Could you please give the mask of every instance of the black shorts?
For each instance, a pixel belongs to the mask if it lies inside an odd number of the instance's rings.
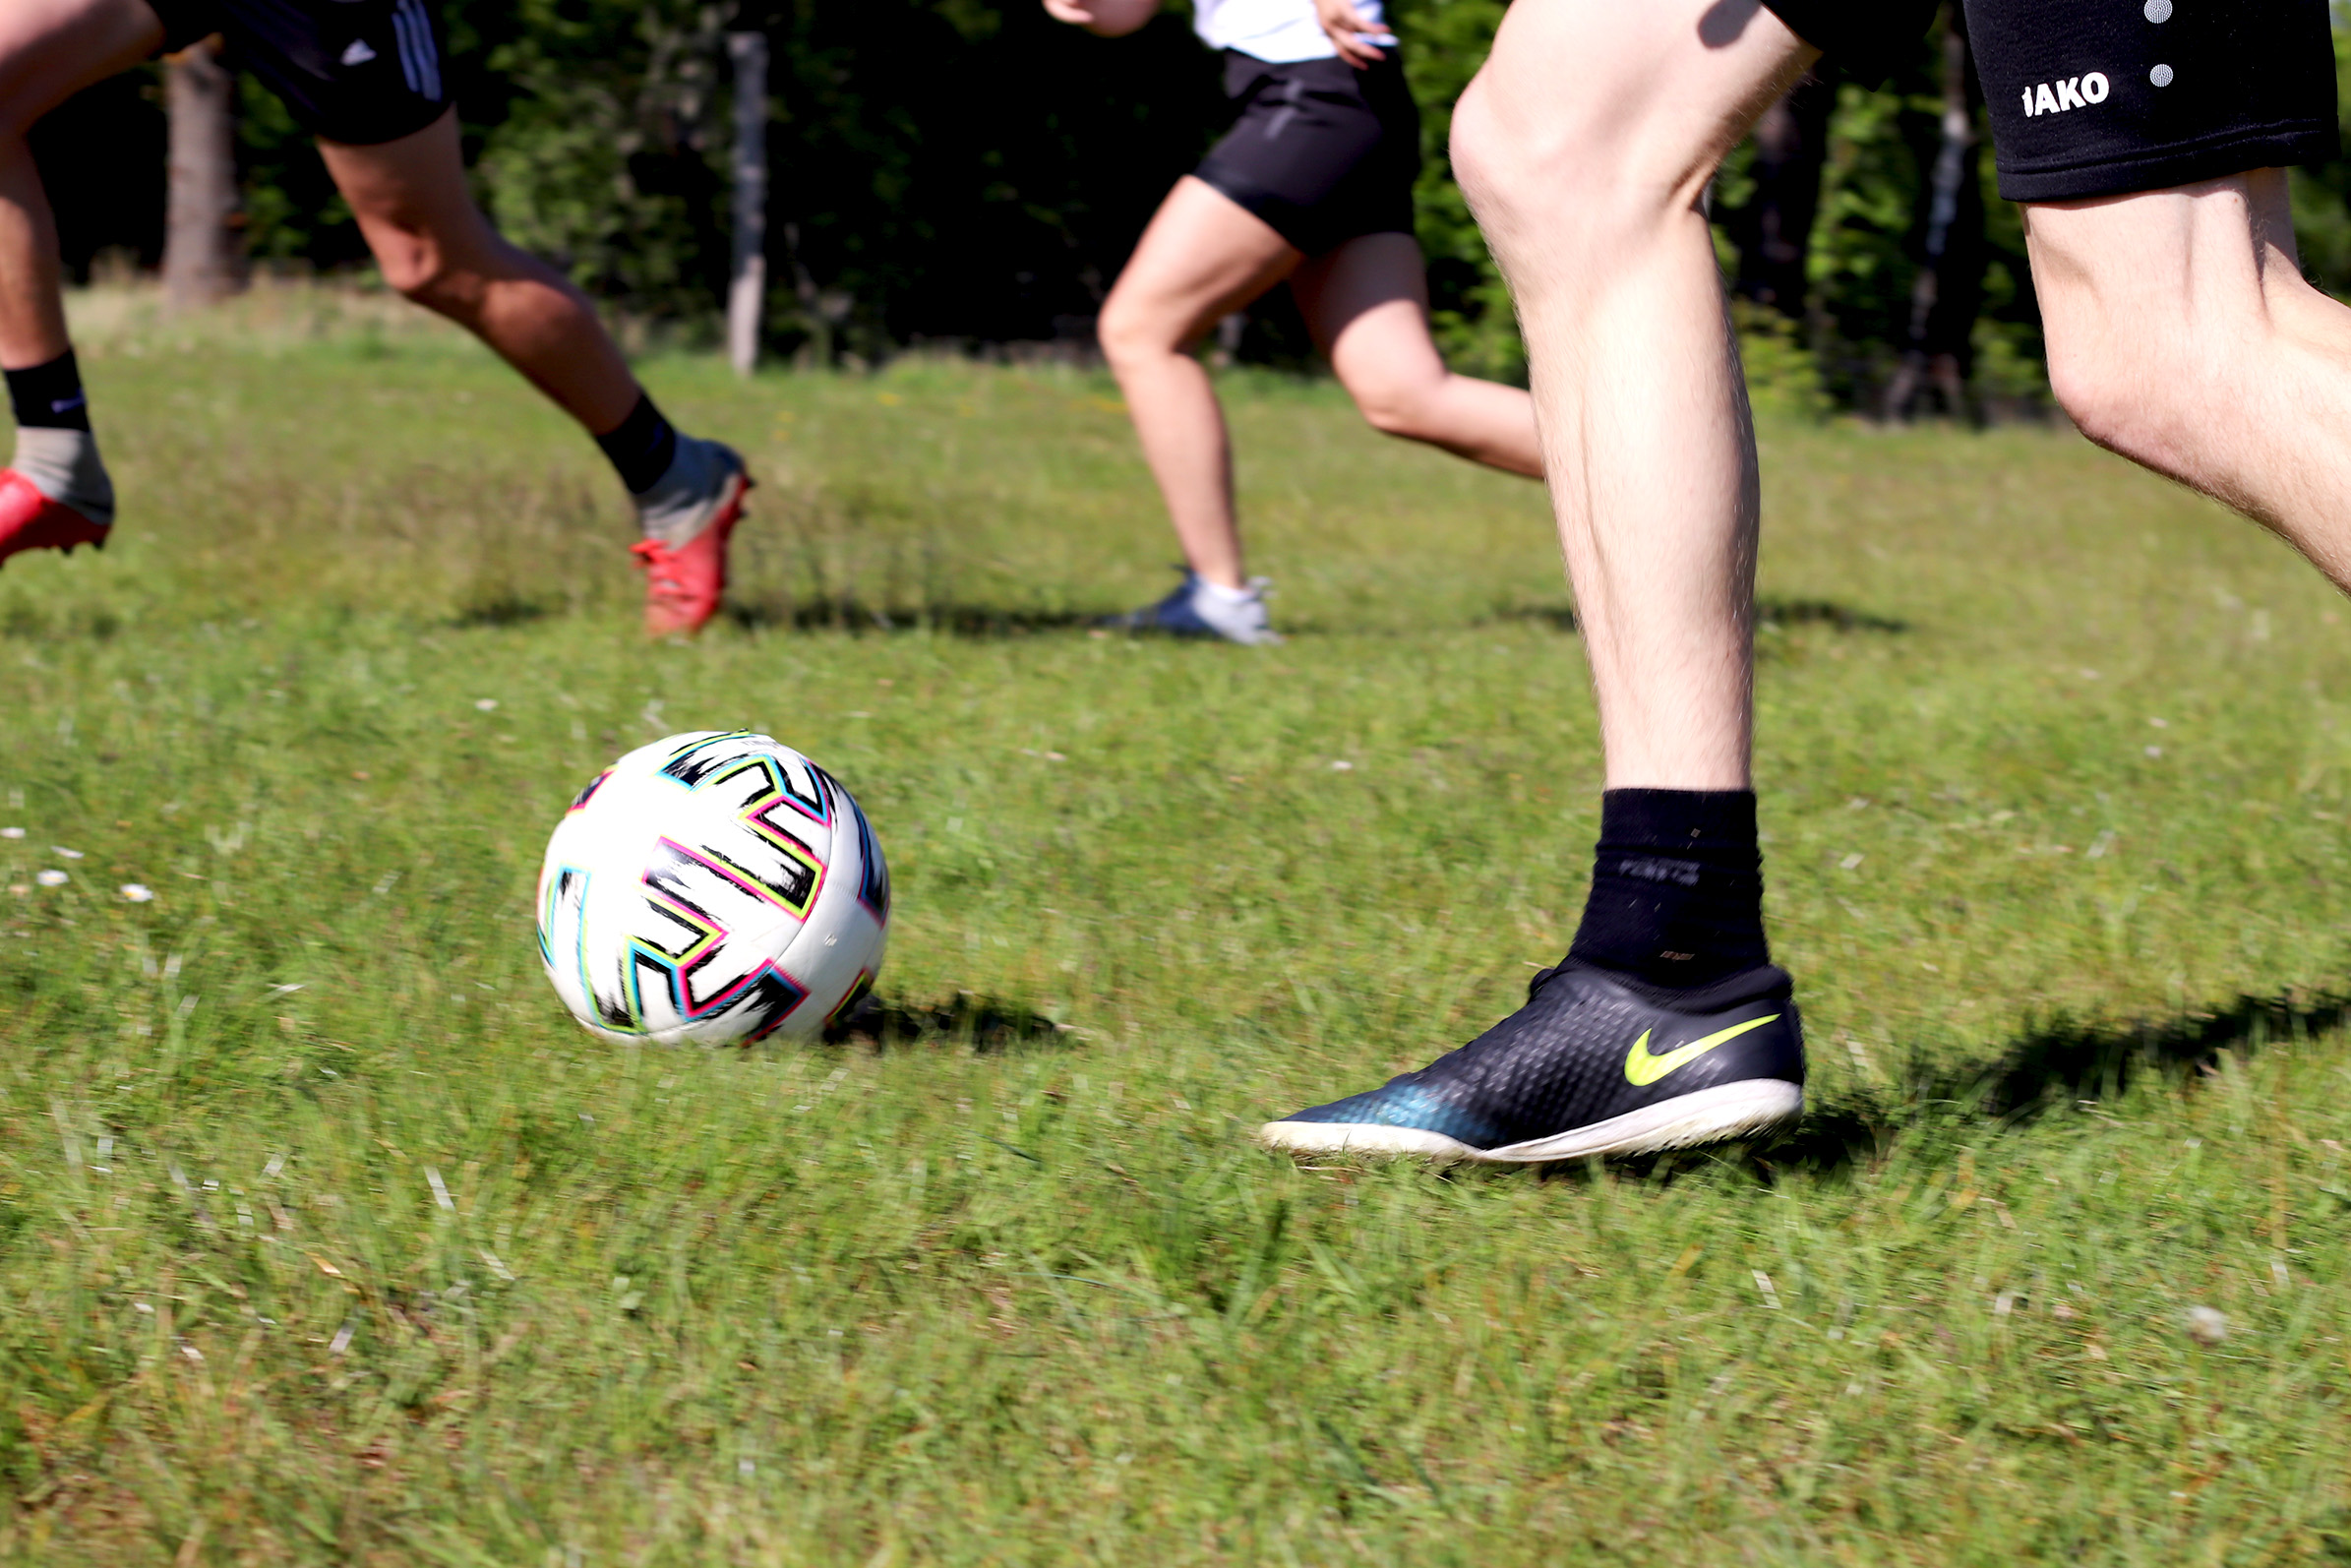
[[[2326,0],[1965,0],[1970,42],[1993,127],[2001,195],[2017,202],[2058,202],[2163,189],[2260,168],[2328,160],[2338,151],[2334,65]],[[1859,61],[1880,78],[1914,48],[1934,7],[1914,0],[1766,0],[1791,29],[1826,54]]]
[[[183,48],[217,30],[226,36],[229,63],[249,69],[282,98],[302,128],[329,141],[354,145],[378,145],[412,134],[437,120],[451,103],[444,68],[446,36],[436,0],[147,0],[164,25],[166,52]]]
[[[1238,105],[1238,119],[1196,168],[1195,175],[1266,221],[1296,249],[1314,257],[1362,234],[1415,231],[1413,192],[1420,167],[1419,117],[1393,48],[1386,59],[1361,71],[1337,58],[1275,65],[1236,51],[1227,51],[1226,89]]]

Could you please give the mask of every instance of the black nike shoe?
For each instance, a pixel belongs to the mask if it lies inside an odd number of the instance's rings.
[[[1748,1136],[1798,1116],[1805,1071],[1800,1021],[1787,973],[1770,965],[1689,993],[1655,990],[1621,975],[1571,961],[1534,977],[1526,1005],[1467,1045],[1375,1090],[1310,1109],[1265,1125],[1259,1136],[1272,1147],[1306,1153],[1375,1152],[1499,1163],[1531,1163],[1662,1150]]]

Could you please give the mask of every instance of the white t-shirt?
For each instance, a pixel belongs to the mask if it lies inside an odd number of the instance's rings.
[[[1313,0],[1194,0],[1195,31],[1211,48],[1236,50],[1270,63],[1283,64],[1337,57],[1337,52],[1319,24]],[[1392,46],[1398,41],[1386,32],[1382,0],[1355,0],[1356,10],[1364,21],[1379,29],[1367,41]]]

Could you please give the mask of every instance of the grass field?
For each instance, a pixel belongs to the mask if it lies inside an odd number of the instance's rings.
[[[1813,1114],[1783,1146],[1531,1174],[1288,1162],[1247,1144],[1255,1122],[1420,1063],[1501,1014],[1572,934],[1597,812],[1595,719],[1538,492],[1365,433],[1329,387],[1231,381],[1249,534],[1292,642],[1264,652],[1090,634],[1087,618],[1158,595],[1174,553],[1110,384],[1075,372],[910,363],[876,378],[729,377],[706,359],[654,358],[647,379],[682,422],[739,444],[761,473],[733,616],[694,647],[637,642],[621,501],[591,447],[472,346],[363,299],[279,289],[180,327],[129,293],[79,300],[86,368],[126,509],[109,553],[15,561],[0,577],[0,1546],[22,1561],[251,1564],[1574,1563],[2238,1564],[2351,1560],[2351,1057],[2342,1025],[2351,616],[2279,546],[2062,433],[1769,431],[1760,769],[1776,955],[1798,975],[1813,1036]],[[537,972],[529,899],[543,838],[574,789],[620,751],[670,731],[761,727],[813,753],[859,794],[890,854],[899,899],[879,1038],[726,1055],[606,1048],[572,1025]],[[2195,1306],[2226,1314],[2217,1345],[2186,1332]]]

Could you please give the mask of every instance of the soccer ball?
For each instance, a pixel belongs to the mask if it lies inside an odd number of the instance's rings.
[[[579,792],[551,837],[538,885],[538,941],[550,981],[580,1024],[607,1039],[718,1045],[814,1036],[847,1016],[872,989],[886,943],[890,892],[887,869],[871,824],[845,788],[808,758],[765,735],[737,731],[676,735],[628,754]]]

